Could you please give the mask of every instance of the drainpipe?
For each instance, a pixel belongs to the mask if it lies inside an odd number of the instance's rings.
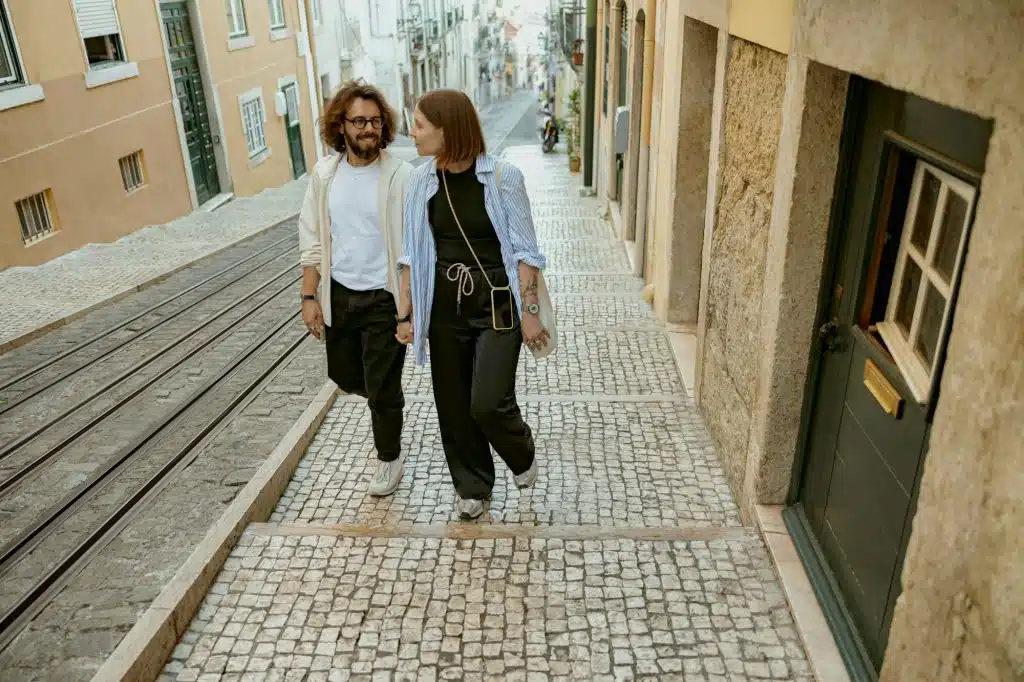
[[[593,189],[595,106],[596,68],[597,62],[597,0],[587,0],[585,46],[585,91],[583,121],[583,178],[584,188]]]
[[[321,112],[320,104],[322,98],[319,92],[320,83],[317,76],[318,70],[314,48],[314,41],[311,29],[313,25],[311,9],[308,3],[315,0],[303,0],[299,15],[301,36],[300,41],[304,41],[304,56],[308,85],[307,89],[309,96],[314,129],[313,134],[317,156],[317,160],[325,155],[323,142],[319,133],[320,116]]]
[[[641,180],[637,188],[635,216],[635,246],[636,252],[634,275],[640,277],[644,276],[647,232],[646,225],[650,174],[649,161],[650,151],[654,64],[655,59],[656,9],[656,0],[646,0],[643,45],[643,88],[642,92],[639,167],[638,175]]]

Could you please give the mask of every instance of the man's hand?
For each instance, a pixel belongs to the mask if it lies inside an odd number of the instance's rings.
[[[404,345],[409,345],[413,340],[414,336],[412,312],[408,314],[409,319],[407,321],[398,323],[395,337],[398,342]]]
[[[523,313],[521,324],[524,343],[531,348],[542,348],[547,344],[550,339],[550,332],[542,326],[539,316],[531,313]]]
[[[301,312],[303,321],[310,333],[318,340],[322,340],[324,333],[324,322],[321,308],[318,301],[306,299],[302,301],[302,305]]]

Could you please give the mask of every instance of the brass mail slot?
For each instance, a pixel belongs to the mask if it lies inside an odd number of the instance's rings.
[[[898,392],[887,379],[881,370],[870,358],[865,361],[863,382],[885,412],[890,415],[899,418],[903,404],[903,399]]]

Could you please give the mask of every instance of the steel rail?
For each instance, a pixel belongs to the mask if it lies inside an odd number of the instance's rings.
[[[12,489],[26,477],[88,431],[151,387],[156,383],[219,339],[237,329],[237,325],[245,321],[263,310],[265,305],[299,281],[302,276],[296,276],[278,288],[239,318],[140,385],[131,392],[93,417],[86,423],[4,479],[0,481],[0,500],[11,494]],[[141,368],[194,334],[200,329],[226,314],[230,309],[225,310],[193,330],[185,337],[166,346],[151,357],[130,368],[97,391],[79,402],[64,412],[7,445],[0,452],[0,462],[58,422],[126,379]],[[289,272],[293,268],[289,267],[236,301],[240,303]]]
[[[147,328],[119,342],[85,363],[66,372],[42,386],[31,389],[29,393],[18,396],[13,402],[0,406],[0,415],[5,413],[59,382],[107,357],[132,341],[139,340],[159,327],[219,293],[223,287],[232,285],[259,269],[288,254],[293,249],[289,248],[276,255],[268,261],[246,271],[223,283],[222,288],[217,288],[179,310],[161,319]],[[78,345],[46,360],[32,368],[0,384],[0,391],[4,391],[103,338],[125,327],[144,316],[169,303],[280,244],[294,238],[288,237],[277,242],[191,287],[170,297],[140,313],[97,334]]]
[[[179,463],[198,447],[245,398],[263,383],[304,341],[308,333],[304,329],[276,359],[240,392],[197,433],[109,515],[86,538],[48,570],[15,604],[0,616],[0,650],[1,652],[46,605],[49,597],[58,593],[89,560],[113,538],[142,507],[140,503],[175,469]],[[257,345],[240,353],[233,362],[203,387],[195,392],[191,405],[266,344],[291,322],[299,317],[297,313],[289,316],[261,338]],[[97,486],[136,452],[154,435],[167,424],[170,419],[131,449],[126,448],[122,457],[110,463],[67,508],[77,507],[88,490],[99,491],[103,486]],[[54,523],[68,517],[64,510],[47,520]],[[5,549],[2,566],[5,573],[13,563],[8,563],[9,552]],[[20,554],[12,559],[17,561]]]
[[[239,353],[213,376],[195,389],[159,420],[150,425],[120,449],[84,481],[66,494],[62,499],[55,503],[34,523],[25,529],[0,549],[0,577],[4,576],[17,561],[47,536],[56,523],[66,517],[117,470],[145,445],[161,433],[178,417],[200,400],[246,360],[256,354],[282,329],[299,316],[297,312],[290,315],[267,332],[257,341]]]

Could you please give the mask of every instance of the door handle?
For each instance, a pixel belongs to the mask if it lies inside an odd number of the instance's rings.
[[[818,338],[819,342],[825,351],[834,351],[839,350],[841,345],[838,339],[839,325],[834,319],[827,322],[820,327],[818,331]]]

